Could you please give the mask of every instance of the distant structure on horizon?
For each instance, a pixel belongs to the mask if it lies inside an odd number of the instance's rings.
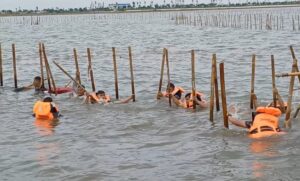
[[[116,3],[114,4],[109,4],[108,7],[109,9],[113,10],[117,11],[115,10],[120,10],[129,8],[132,6],[128,3]]]

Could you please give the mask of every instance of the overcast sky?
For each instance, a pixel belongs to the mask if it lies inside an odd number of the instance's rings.
[[[55,7],[64,8],[72,8],[85,7],[89,7],[91,3],[92,0],[4,0],[0,0],[0,10],[9,10],[7,9],[15,10],[16,8],[25,9],[35,9],[38,5],[39,9],[52,8],[57,8]],[[136,2],[141,1],[143,5],[144,0],[93,0],[94,1],[103,3],[103,1],[105,5],[107,5],[111,3],[131,3],[134,1]],[[165,1],[163,0],[146,0],[147,5],[148,4],[152,1],[153,1],[154,4],[159,3],[157,4],[161,4]],[[183,2],[186,4],[190,4],[193,0],[173,0],[174,4],[176,2]],[[208,3],[211,1],[209,0],[194,0],[194,2],[198,1],[200,3]],[[170,0],[165,0],[166,3],[170,3],[172,1]],[[228,0],[223,0],[224,4],[228,2]]]

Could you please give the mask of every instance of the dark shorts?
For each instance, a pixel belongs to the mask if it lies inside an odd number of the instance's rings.
[[[176,97],[178,100],[181,99],[181,92],[179,91],[173,96]]]

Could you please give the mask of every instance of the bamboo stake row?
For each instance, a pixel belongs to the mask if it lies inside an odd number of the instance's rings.
[[[173,19],[175,20],[175,25],[187,25],[204,27],[233,28],[256,30],[280,30],[289,29],[293,31],[300,31],[300,16],[298,11],[296,14],[289,15],[290,13],[281,12],[277,14],[270,12],[265,13],[264,11],[259,13],[255,12],[246,12],[246,13],[242,11],[238,12],[235,11],[231,12],[230,11],[224,12],[220,11],[216,11],[213,13],[209,13],[205,12],[199,13],[184,12],[176,14]]]

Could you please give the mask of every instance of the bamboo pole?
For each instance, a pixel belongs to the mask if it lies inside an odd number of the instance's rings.
[[[76,69],[76,79],[79,83],[80,84],[81,84],[81,80],[79,67],[78,62],[77,52],[75,48],[73,50],[74,58]]]
[[[290,50],[292,55],[293,61],[296,61],[293,63],[297,64],[293,67],[295,70],[295,72],[299,72],[299,68],[298,67],[296,55],[295,56],[294,50],[292,46],[290,46]],[[298,77],[299,83],[300,81],[300,74]]]
[[[213,59],[212,61],[211,76],[211,85],[210,100],[210,121],[213,122],[214,112],[214,87],[215,89],[214,85],[214,81],[215,77],[214,79],[215,73],[215,66],[213,64]]]
[[[42,45],[43,44],[39,43],[39,51],[40,65],[41,80],[41,88],[44,88],[44,78],[43,63],[43,56],[42,49]]]
[[[289,93],[287,105],[286,115],[285,122],[285,127],[287,128],[291,128],[291,113],[292,109],[291,108],[292,104],[292,100],[293,94],[294,84],[295,76],[291,76],[290,81],[289,89]],[[296,66],[297,66],[295,58],[293,64],[293,70],[291,71],[294,71]]]
[[[256,111],[257,106],[258,108],[257,101],[257,97],[255,93],[252,93],[251,95],[253,102],[253,107]]]
[[[193,109],[196,109],[196,98],[197,100],[196,95],[196,91],[195,76],[195,53],[193,49],[191,52],[191,59],[192,73],[191,71],[192,75],[192,89],[193,105]]]
[[[133,98],[133,102],[135,102],[135,88],[134,79],[133,70],[132,55],[131,47],[128,47],[129,55],[129,63],[130,67],[131,81],[131,87]]]
[[[78,85],[76,86],[78,86],[84,90],[86,91],[86,89],[76,80],[62,67],[56,62],[54,61],[52,62],[66,75],[74,82]]]
[[[271,55],[271,60],[272,74],[272,86],[273,100],[273,106],[276,107],[277,102],[275,90],[276,86],[275,81],[275,68],[274,59],[274,55]]]
[[[159,85],[157,97],[158,100],[159,98],[159,96],[158,96],[161,91],[162,91],[162,87],[163,77],[164,71],[165,57],[166,57],[165,54],[165,49],[163,49],[163,53],[161,67],[161,71]]]
[[[1,42],[0,45],[0,86],[3,86],[3,70],[2,63],[3,65],[2,58],[2,51]]]
[[[277,77],[282,77],[295,76],[300,76],[300,72],[292,72],[290,73],[284,73],[274,75]]]
[[[220,72],[220,78],[221,90],[222,104],[223,114],[224,122],[224,126],[225,128],[229,128],[227,112],[227,108],[226,95],[225,80],[224,69],[224,62],[223,62],[219,64]]]
[[[274,90],[276,97],[278,100],[280,107],[281,112],[284,113],[286,112],[284,102],[282,98],[279,93],[279,92],[275,86],[275,90]]]
[[[49,90],[51,95],[52,86],[51,85],[51,80],[49,70],[46,63],[46,61],[44,58],[46,71],[48,86],[48,92]],[[44,57],[44,46],[42,43],[42,54]]]
[[[95,92],[96,91],[95,86],[94,78],[93,73],[91,59],[91,53],[90,48],[87,48],[88,60],[88,67],[91,79],[92,91]]]
[[[114,72],[115,80],[115,89],[116,99],[119,99],[118,84],[117,68],[116,59],[116,54],[115,47],[112,47],[113,59]]]
[[[17,88],[18,88],[17,81],[17,76],[16,61],[16,55],[15,44],[12,44],[12,51],[13,61],[13,65],[14,79],[14,87]]]
[[[42,44],[42,46],[44,58],[46,68],[48,71],[49,76],[48,78],[50,77],[53,88],[55,95],[57,95],[57,92],[54,78],[53,77],[49,64],[46,53],[44,44]],[[50,88],[48,91],[49,92],[53,92]]]
[[[252,96],[254,92],[254,88],[255,76],[255,60],[256,62],[255,58],[255,54],[253,54],[252,57],[252,69],[251,84],[250,99],[250,108],[253,109],[253,96]]]
[[[171,84],[170,79],[170,75],[169,66],[168,51],[165,47],[165,54],[166,58],[165,61],[166,59],[167,70],[168,84],[169,88],[170,88],[170,82]],[[171,100],[171,96],[170,93],[171,95],[170,89],[169,90],[168,88],[169,98],[169,105],[171,108],[172,104]]]
[[[219,111],[220,111],[219,95],[218,84],[217,69],[217,63],[216,54],[213,54],[213,61],[214,71],[215,69],[214,74],[215,74],[214,77],[215,88],[214,86],[215,94],[215,95],[216,101],[215,99],[216,103],[216,110]]]

